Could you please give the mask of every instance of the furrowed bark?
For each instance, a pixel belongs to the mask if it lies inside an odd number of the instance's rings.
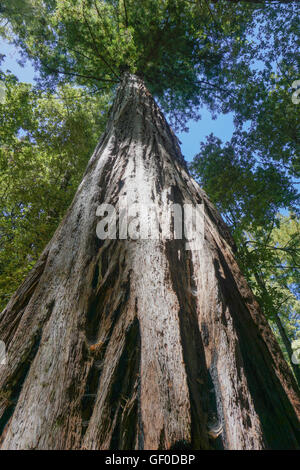
[[[8,363],[0,369],[0,405],[2,449],[227,449],[299,448],[299,423],[300,405],[297,385],[273,335],[234,259],[232,239],[224,223],[204,193],[187,172],[177,140],[141,79],[126,73],[118,90],[107,127],[89,163],[82,182],[64,219],[33,270],[2,313],[0,319],[0,338],[6,342]],[[169,219],[172,204],[204,204],[204,237],[199,233],[197,250],[187,250],[184,239],[124,240],[100,240],[96,234],[96,210],[100,203],[116,204],[125,195],[129,203],[156,204],[162,224]]]

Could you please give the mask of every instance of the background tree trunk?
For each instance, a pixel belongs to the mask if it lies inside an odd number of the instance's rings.
[[[268,304],[272,306],[272,314],[279,333],[282,341],[285,347],[298,385],[298,388],[300,385],[300,369],[298,364],[294,364],[292,360],[293,352],[292,345],[290,340],[281,321],[279,314],[273,303],[271,296],[270,296],[262,275],[263,274],[255,272],[254,275],[257,282],[260,287],[264,293],[264,294],[268,300]]]
[[[300,441],[298,419],[300,408],[297,385],[273,335],[234,259],[232,241],[225,225],[204,193],[186,171],[177,140],[140,78],[126,74],[118,91],[107,127],[89,163],[82,182],[64,219],[36,265],[0,316],[1,339],[7,344],[8,365],[1,367],[0,417],[3,449],[151,449],[190,448],[197,449],[222,448],[228,449],[298,448]],[[119,196],[125,196],[132,202],[157,205],[162,219],[168,219],[172,203],[203,203],[205,208],[205,237],[199,236],[199,251],[185,250],[185,240],[99,240],[96,235],[96,209],[101,202],[116,204]]]
[[[296,378],[299,387],[300,383],[300,369],[298,364],[293,363],[293,362],[292,358],[293,354],[292,344],[289,338],[281,321],[280,317],[278,313],[275,313],[274,318],[279,332],[282,340],[286,349]]]

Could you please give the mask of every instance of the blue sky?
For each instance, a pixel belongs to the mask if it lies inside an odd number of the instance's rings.
[[[19,54],[15,47],[11,45],[6,42],[0,37],[0,53],[5,55],[5,59],[1,67],[3,71],[9,70],[13,73],[18,77],[20,81],[33,83],[34,77],[34,69],[28,61],[25,67],[21,67],[17,62],[20,58]]]
[[[181,147],[183,155],[184,155],[187,161],[191,161],[200,148],[200,142],[205,140],[205,137],[212,133],[224,141],[230,140],[234,129],[233,120],[233,113],[229,113],[225,115],[218,116],[214,121],[211,117],[211,113],[207,109],[203,108],[201,111],[201,120],[196,122],[194,121],[189,121],[188,124],[189,131],[187,132],[176,134],[182,143]]]
[[[189,121],[188,124],[189,131],[176,134],[182,143],[181,150],[187,161],[191,161],[200,148],[200,142],[205,140],[205,137],[212,133],[213,133],[224,141],[230,140],[234,129],[233,120],[233,114],[222,115],[214,120],[211,118],[211,114],[205,107],[201,111],[202,120],[198,121]],[[0,53],[6,56],[1,68],[4,71],[9,70],[17,76],[20,81],[33,83],[35,72],[32,66],[28,61],[24,67],[22,67],[16,62],[20,57],[15,47],[0,39]]]

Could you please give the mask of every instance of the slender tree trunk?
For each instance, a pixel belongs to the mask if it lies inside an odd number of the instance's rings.
[[[258,284],[264,293],[273,309],[273,314],[276,325],[282,341],[286,349],[293,370],[299,387],[300,385],[300,369],[298,364],[294,364],[292,360],[293,352],[290,339],[286,333],[284,326],[282,324],[280,317],[273,304],[272,300],[270,296],[263,278],[261,274],[255,273],[255,277]]]
[[[197,449],[223,448],[227,449],[298,448],[300,441],[298,419],[300,408],[297,385],[264,316],[261,312],[234,259],[231,238],[224,223],[204,193],[186,171],[177,141],[151,96],[139,78],[126,74],[118,91],[107,127],[89,163],[82,182],[64,219],[36,265],[0,316],[1,339],[6,342],[8,364],[1,368],[0,414],[3,449],[151,449],[190,448]],[[96,235],[96,210],[100,203],[116,204],[119,197],[126,195],[129,203],[155,204],[160,212],[160,221],[168,220],[172,203],[205,204],[204,238],[199,232],[198,250],[186,250],[185,239],[133,240],[100,240]]]
[[[279,313],[275,313],[275,322],[277,326],[279,333],[287,351],[290,361],[299,387],[300,385],[300,369],[298,364],[294,364],[292,360],[293,352],[290,339],[289,338],[286,333],[285,329],[278,314]]]

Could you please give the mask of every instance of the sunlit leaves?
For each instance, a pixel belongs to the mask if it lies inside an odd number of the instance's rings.
[[[197,118],[201,104],[205,104],[215,112],[221,110],[224,103],[229,103],[230,89],[233,85],[232,77],[228,73],[243,47],[247,30],[255,26],[251,23],[252,9],[246,4],[232,5],[225,1],[212,6],[210,2],[179,0],[69,0],[28,0],[28,4],[21,6],[18,13],[10,7],[9,2],[4,3],[3,16],[8,19],[15,34],[15,40],[25,54],[33,60],[40,73],[40,85],[53,87],[62,82],[74,82],[92,89],[112,89],[126,70],[143,76],[148,86],[168,115],[173,125],[183,127],[189,118]]]
[[[66,85],[59,87],[55,93],[36,91],[28,84],[19,83],[12,75],[1,76],[2,82],[6,85],[6,102],[0,105],[0,278],[0,310],[36,260],[54,232],[72,199],[80,181],[88,160],[103,130],[106,120],[109,95],[88,95],[84,90]]]

